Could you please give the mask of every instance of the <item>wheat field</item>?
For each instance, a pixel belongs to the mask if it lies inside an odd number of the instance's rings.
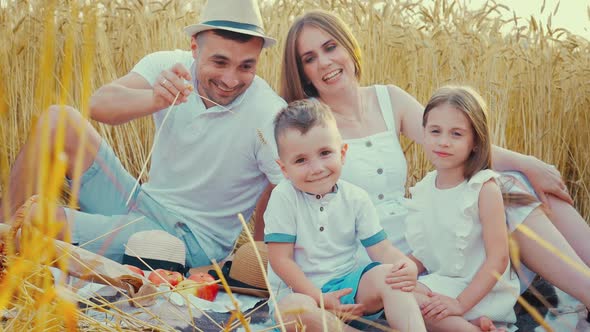
[[[469,10],[449,0],[424,1],[420,3],[408,1],[336,0],[277,0],[260,2],[267,33],[278,39],[277,46],[263,51],[257,73],[278,90],[283,42],[292,19],[307,9],[321,8],[338,13],[351,27],[363,50],[363,84],[386,83],[396,84],[424,103],[438,86],[451,83],[468,84],[479,90],[490,106],[494,144],[534,156],[556,166],[562,173],[577,208],[586,220],[590,220],[590,69],[590,42],[559,27],[530,18],[501,19],[499,13],[510,9],[490,2],[478,10]],[[132,0],[64,1],[42,0],[7,0],[0,3],[0,33],[4,41],[0,44],[0,87],[0,195],[4,195],[9,171],[35,120],[49,105],[60,103],[74,106],[86,115],[89,95],[101,85],[127,73],[139,59],[151,52],[170,49],[188,49],[190,39],[182,33],[182,27],[196,22],[204,1],[177,0],[163,1]],[[25,292],[19,281],[26,282],[28,289],[52,289],[47,274],[37,263],[45,264],[55,258],[50,255],[38,255],[40,249],[13,266],[13,286],[0,294],[0,309],[19,305],[27,313],[41,312],[45,314],[17,324],[23,329],[75,329],[77,323],[69,318],[76,310],[68,299],[53,291],[44,293],[41,304],[30,304],[35,294]],[[93,122],[99,132],[113,148],[131,174],[138,175],[150,149],[154,132],[150,117],[114,127]],[[409,168],[408,185],[412,185],[428,171],[430,166],[415,144],[403,141]],[[62,179],[64,162],[52,161],[48,151],[41,175]],[[60,181],[48,181],[43,189],[57,199],[62,197]],[[507,27],[509,32],[505,35],[498,32]]]

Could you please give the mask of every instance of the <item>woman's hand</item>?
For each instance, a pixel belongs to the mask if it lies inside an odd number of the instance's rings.
[[[562,178],[560,173],[555,166],[546,163],[532,156],[528,156],[522,168],[522,173],[527,177],[540,200],[543,204],[549,206],[549,201],[547,197],[547,193],[553,195],[570,204],[573,204],[573,200],[569,194],[566,186]]]
[[[460,303],[457,299],[453,298],[440,294],[436,293],[432,293],[428,302],[422,305],[420,309],[424,319],[440,320],[446,317],[451,316],[463,316],[463,309]]]

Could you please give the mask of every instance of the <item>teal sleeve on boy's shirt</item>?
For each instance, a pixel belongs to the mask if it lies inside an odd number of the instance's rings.
[[[296,220],[296,213],[292,198],[293,190],[290,183],[286,181],[281,181],[273,190],[270,196],[264,215],[265,225],[264,242],[295,243],[297,231]]]
[[[269,234],[264,235],[264,242],[267,243],[271,242],[286,243],[295,243],[296,241],[296,236],[294,235],[279,233],[273,233]]]
[[[361,243],[365,248],[368,247],[372,246],[382,241],[387,239],[387,235],[384,230],[382,230],[370,237],[365,239],[361,239]]]

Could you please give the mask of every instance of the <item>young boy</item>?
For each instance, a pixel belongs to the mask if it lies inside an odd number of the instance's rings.
[[[426,331],[419,308],[411,292],[416,284],[417,266],[400,251],[392,246],[380,225],[377,214],[366,192],[355,186],[339,179],[348,146],[343,143],[334,118],[328,107],[315,100],[300,100],[290,104],[278,114],[275,120],[275,135],[279,156],[278,163],[287,180],[282,182],[273,190],[265,214],[265,240],[268,244],[269,262],[269,282],[279,301],[278,306],[284,322],[299,320],[311,332],[327,327],[329,331],[354,330],[355,322],[348,326],[331,313],[348,315],[341,319],[348,320],[362,315],[364,319],[375,320],[384,310],[389,325],[401,331]],[[355,256],[359,243],[363,245],[374,262],[357,269]],[[322,312],[320,308],[321,296],[325,307],[329,312]],[[296,330],[295,324],[287,324],[287,330]]]

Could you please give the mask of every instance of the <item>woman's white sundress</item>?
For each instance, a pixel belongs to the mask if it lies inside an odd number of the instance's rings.
[[[437,171],[427,173],[424,179],[411,188],[412,198],[407,204],[409,212],[406,221],[406,237],[414,256],[420,260],[428,271],[427,275],[420,276],[418,281],[435,292],[455,298],[470,284],[484,262],[486,257],[481,224],[479,220],[479,194],[484,183],[491,179],[497,180],[500,176],[492,170],[482,170],[466,181],[450,189],[437,189],[435,185]],[[513,309],[520,289],[519,281],[509,264],[500,279],[489,293],[474,307],[463,316],[469,320],[484,316],[499,322],[513,323],[517,320]]]
[[[406,160],[397,136],[392,107],[389,96],[387,86],[375,86],[376,93],[387,130],[367,137],[343,140],[349,145],[346,161],[343,167],[341,178],[358,186],[367,191],[378,212],[381,224],[393,245],[405,253],[409,253],[409,248],[404,237],[404,222],[407,211],[403,204],[404,200],[407,171]],[[359,254],[359,264],[367,264],[370,260],[363,247]]]

